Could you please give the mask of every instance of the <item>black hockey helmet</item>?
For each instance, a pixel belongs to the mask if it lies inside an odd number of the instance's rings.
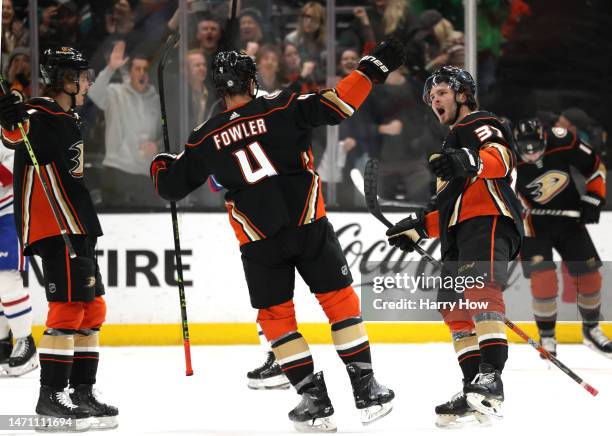
[[[463,69],[453,66],[443,66],[430,75],[426,80],[423,91],[423,100],[427,105],[431,106],[430,92],[433,87],[441,83],[447,83],[449,87],[455,94],[462,93],[466,95],[467,99],[465,104],[472,110],[477,109],[476,94],[476,85],[475,81],[469,72]]]
[[[515,126],[513,134],[515,139],[516,152],[526,161],[536,161],[540,159],[546,148],[546,144],[544,138],[544,129],[539,119],[534,118],[520,120]]]
[[[256,87],[258,87],[256,65],[252,58],[245,54],[234,51],[224,51],[217,54],[213,62],[212,71],[213,82],[221,99],[227,95],[237,95],[246,93],[250,93],[250,84],[251,80],[255,82]]]
[[[61,47],[54,49],[48,49],[44,51],[40,68],[43,84],[53,89],[57,92],[65,92],[64,85],[66,80],[73,81],[76,85],[76,93],[66,93],[73,98],[73,107],[75,97],[79,92],[79,77],[81,71],[89,71],[89,64],[80,51],[70,47]]]

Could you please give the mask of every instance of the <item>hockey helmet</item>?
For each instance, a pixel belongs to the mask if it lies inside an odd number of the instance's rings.
[[[469,72],[463,69],[453,66],[443,66],[430,75],[426,80],[423,91],[423,100],[427,105],[431,106],[431,100],[430,93],[432,88],[437,85],[443,83],[447,83],[449,87],[455,94],[462,93],[466,95],[467,99],[465,104],[472,110],[477,109],[476,94],[476,84],[473,78]]]
[[[542,156],[546,148],[546,144],[544,140],[544,130],[541,122],[536,118],[520,120],[516,125],[513,133],[514,133],[516,151],[526,162],[537,162]]]
[[[43,58],[40,67],[42,78],[45,85],[50,86],[63,87],[64,74],[68,71],[73,71],[77,73],[73,75],[75,81],[78,82],[78,73],[81,71],[89,70],[89,65],[82,53],[75,49],[70,47],[60,47],[56,49],[47,49],[43,54]]]
[[[234,51],[226,51],[217,53],[213,62],[213,70],[212,72],[214,84],[220,97],[228,95],[237,95],[246,93],[250,93],[250,82],[253,81],[258,89],[256,65],[252,58],[245,54]]]

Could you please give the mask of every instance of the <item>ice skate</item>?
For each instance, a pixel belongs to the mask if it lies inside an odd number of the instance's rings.
[[[459,428],[467,424],[473,424],[485,426],[490,424],[490,420],[488,416],[481,413],[474,409],[467,403],[465,393],[462,391],[453,396],[448,402],[435,407],[436,419],[436,426],[442,428]]]
[[[334,409],[328,396],[322,371],[309,376],[308,379],[301,382],[313,385],[303,391],[301,401],[293,410],[289,412],[289,418],[294,424],[296,430],[302,432],[334,432],[338,429],[332,419],[334,413]]]
[[[557,355],[556,348],[557,350],[557,341],[555,337],[553,336],[541,336],[540,339],[540,345],[553,356],[556,357]],[[540,353],[540,357],[547,360],[546,356],[544,354]]]
[[[466,394],[466,399],[469,406],[481,413],[498,418],[503,418],[502,407],[504,399],[503,385],[500,373],[492,365],[485,363],[480,363],[479,372],[471,383],[465,386],[464,391]]]
[[[276,360],[273,352],[268,350],[266,360],[263,365],[247,373],[248,385],[249,388],[258,390],[261,389],[287,389],[291,386],[289,381],[282,371]]]
[[[89,412],[73,404],[67,390],[59,389],[48,386],[41,386],[36,411],[40,420],[39,424],[36,428],[36,431],[47,432],[81,432],[89,430],[91,426],[92,420]],[[65,425],[56,425],[57,421],[52,418],[65,419]]]
[[[39,365],[35,344],[32,335],[25,337],[16,339],[16,344],[8,360],[8,366],[6,367],[6,371],[9,376],[20,376],[36,369]]]
[[[583,343],[588,347],[602,355],[612,360],[612,342],[604,333],[599,325],[589,328],[583,325]]]
[[[394,399],[394,392],[386,387],[378,383],[374,377],[373,373],[370,369],[366,370],[360,367],[359,363],[350,363],[347,367],[353,390],[356,407],[361,410],[361,421],[363,425],[367,425],[389,414],[393,408],[392,400]]]
[[[78,385],[70,389],[70,396],[73,403],[83,410],[89,413],[96,420],[92,420],[91,430],[109,430],[118,427],[118,408],[101,402],[98,397],[98,393],[92,385]]]
[[[0,376],[7,375],[6,369],[8,366],[8,361],[12,352],[13,348],[12,341],[12,336],[9,331],[9,337],[0,340]]]

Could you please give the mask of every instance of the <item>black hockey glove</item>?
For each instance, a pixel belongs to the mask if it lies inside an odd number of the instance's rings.
[[[410,217],[403,219],[387,230],[386,234],[388,237],[388,243],[393,246],[398,248],[403,251],[410,252],[414,251],[414,247],[421,239],[425,239],[429,237],[425,227],[425,216],[423,210],[416,211],[416,217]]]
[[[602,207],[604,206],[605,200],[598,195],[594,193],[587,193],[581,197],[580,208],[580,213],[581,213],[579,221],[584,224],[589,224],[598,223],[600,219],[600,215]]]
[[[384,83],[389,73],[395,70],[404,63],[405,55],[405,47],[402,42],[395,38],[391,38],[382,42],[367,55],[363,57],[360,61],[357,69],[366,75],[374,84]]]
[[[0,126],[5,129],[11,131],[17,129],[19,122],[23,123],[29,118],[24,104],[23,103],[23,98],[18,91],[13,90],[8,94],[0,96]]]
[[[429,168],[435,175],[444,181],[448,181],[460,177],[472,177],[478,175],[482,170],[482,162],[478,152],[465,148],[457,149],[451,148],[447,148],[438,153],[431,154],[429,158]]]
[[[157,173],[161,170],[166,170],[177,158],[177,154],[167,153],[158,153],[154,158],[150,166],[150,176],[155,182]]]

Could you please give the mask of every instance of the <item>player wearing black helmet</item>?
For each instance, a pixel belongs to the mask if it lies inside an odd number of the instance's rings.
[[[521,249],[521,256],[524,275],[530,279],[533,299],[533,309],[541,343],[547,351],[556,354],[556,344],[555,332],[557,313],[558,281],[553,260],[553,248],[559,253],[568,269],[570,284],[577,292],[577,305],[583,320],[583,340],[586,345],[607,357],[612,359],[612,343],[605,335],[599,326],[602,278],[600,273],[601,261],[593,242],[585,225],[597,223],[606,198],[606,169],[596,151],[568,130],[560,127],[544,128],[538,118],[520,120],[514,131],[517,153],[520,158],[518,165],[517,189],[526,211],[524,215],[525,239]],[[586,193],[582,195],[571,173],[571,166],[581,172],[586,180],[585,189]],[[532,208],[550,210],[558,215],[533,215],[528,212]],[[579,216],[565,215],[558,211],[579,211]]]
[[[336,87],[316,93],[300,95],[286,91],[253,99],[257,86],[255,64],[248,56],[235,52],[221,52],[213,62],[213,80],[228,109],[195,129],[180,156],[163,154],[156,157],[151,166],[151,175],[159,195],[167,199],[178,200],[200,186],[211,175],[228,190],[225,196],[230,221],[239,243],[252,306],[258,310],[258,320],[281,368],[303,399],[288,415],[298,430],[334,431],[336,427],[330,419],[334,412],[321,371],[315,374],[313,360],[307,343],[298,331],[293,304],[294,277],[296,269],[314,293],[330,322],[334,344],[349,374],[357,408],[361,410],[364,425],[390,413],[394,392],[378,383],[373,374],[368,338],[361,318],[359,300],[353,289],[350,271],[332,227],[326,217],[320,178],[315,169],[311,147],[312,129],[317,126],[338,124],[356,111],[367,97],[374,83],[383,83],[388,73],[402,65],[404,46],[394,39],[382,43],[369,55],[361,59],[358,69],[340,81]]]
[[[118,409],[99,402],[94,393],[98,361],[99,330],[105,318],[106,308],[103,297],[104,289],[94,251],[97,237],[103,234],[88,190],[83,180],[84,154],[80,117],[74,108],[82,105],[89,86],[88,64],[79,51],[67,46],[44,52],[41,68],[45,85],[45,97],[34,98],[24,103],[13,94],[0,97],[0,121],[3,145],[15,149],[14,168],[14,184],[19,187],[14,193],[16,226],[25,255],[41,256],[46,294],[49,305],[45,331],[38,345],[41,370],[41,386],[36,411],[39,415],[72,419],[74,425],[64,430],[84,430],[93,425],[100,428],[114,428],[117,424]],[[47,199],[17,125],[20,121],[23,125],[38,163],[41,177],[45,179],[50,191]],[[51,202],[57,206],[58,215],[73,246],[77,256],[71,259],[61,236],[61,231],[52,211]],[[68,382],[75,391],[67,392]],[[41,426],[51,421],[41,420]]]
[[[451,130],[440,151],[429,157],[430,170],[437,178],[436,210],[418,212],[416,218],[404,219],[388,230],[389,243],[409,252],[423,238],[440,237],[442,256],[445,266],[444,274],[482,284],[468,287],[463,294],[451,289],[440,288],[438,295],[442,315],[451,332],[454,346],[464,378],[464,389],[450,401],[437,407],[438,425],[449,426],[468,419],[484,420],[484,414],[501,417],[501,407],[504,399],[501,375],[508,354],[504,320],[505,308],[502,292],[506,283],[508,262],[518,254],[522,229],[519,204],[512,187],[515,162],[510,132],[494,114],[477,110],[476,85],[468,71],[446,65],[433,73],[425,83],[423,98],[442,124],[448,125]],[[461,302],[481,303],[462,310]]]

